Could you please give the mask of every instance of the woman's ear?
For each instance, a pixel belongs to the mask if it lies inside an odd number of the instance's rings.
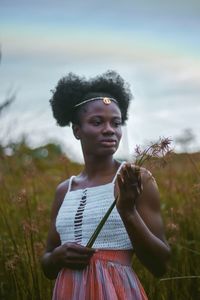
[[[80,140],[80,126],[77,124],[72,124],[72,128],[73,132],[74,135],[77,140]]]

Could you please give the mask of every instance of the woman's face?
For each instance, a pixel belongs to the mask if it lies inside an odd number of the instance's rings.
[[[81,109],[80,118],[80,125],[74,125],[74,131],[76,136],[78,136],[81,142],[83,153],[89,155],[98,155],[96,156],[110,155],[114,154],[118,148],[122,133],[121,128],[122,119],[121,118],[121,112],[118,106],[113,102],[106,104],[100,100],[96,100],[98,101],[93,101],[87,104]]]

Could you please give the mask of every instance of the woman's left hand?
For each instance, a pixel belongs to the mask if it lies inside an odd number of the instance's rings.
[[[128,163],[122,167],[122,168],[120,172],[117,177],[117,183],[119,188],[119,192],[116,205],[117,208],[119,213],[128,214],[129,214],[135,211],[135,207],[137,198],[138,198],[142,191],[141,171],[139,166],[136,166],[132,164]]]

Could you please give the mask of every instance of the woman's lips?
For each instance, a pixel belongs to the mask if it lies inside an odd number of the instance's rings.
[[[112,147],[116,145],[116,140],[110,140],[112,139],[108,140],[110,139],[106,140],[101,140],[100,143],[101,145],[109,147]]]

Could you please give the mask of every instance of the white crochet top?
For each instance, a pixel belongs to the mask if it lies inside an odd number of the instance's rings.
[[[56,221],[56,229],[60,236],[61,242],[62,244],[66,242],[76,242],[86,247],[86,245],[99,223],[114,200],[114,184],[117,174],[120,170],[123,164],[122,163],[113,179],[110,183],[98,186],[72,191],[71,190],[72,181],[75,176],[70,177],[68,190],[65,196],[62,204],[59,210]],[[98,236],[92,248],[111,249],[133,249],[131,242],[116,207],[114,208]]]

